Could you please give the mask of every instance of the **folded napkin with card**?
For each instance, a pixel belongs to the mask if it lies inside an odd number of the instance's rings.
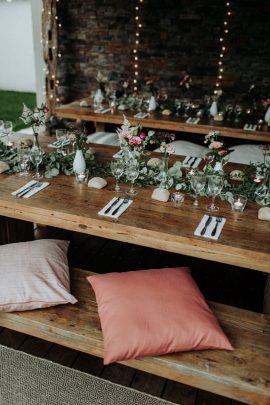
[[[64,140],[66,141],[61,142],[63,141],[56,141],[50,144],[48,144],[48,147],[53,148],[60,148],[66,146],[70,144],[70,140]]]
[[[204,215],[194,233],[194,235],[208,238],[216,240],[219,238],[221,232],[226,221],[226,219],[221,217],[215,216]]]
[[[110,109],[112,108],[99,108],[94,111],[95,113],[104,114],[112,110]]]
[[[51,183],[47,182],[42,182],[35,180],[31,180],[23,186],[17,190],[11,193],[13,195],[19,197],[28,198],[32,196],[45,188]]]
[[[98,212],[99,215],[107,217],[116,219],[120,217],[127,208],[132,204],[133,200],[124,198],[116,197],[114,197],[103,209]]]
[[[191,124],[198,124],[200,120],[200,118],[198,117],[189,117],[186,121],[186,123]]]
[[[197,168],[200,163],[202,159],[198,157],[188,156],[186,156],[186,157],[182,163],[182,166],[185,167]]]

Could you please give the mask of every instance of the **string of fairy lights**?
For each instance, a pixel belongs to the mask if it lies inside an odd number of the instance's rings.
[[[58,49],[58,33],[62,26],[61,22],[59,21],[59,17],[57,12],[58,10],[58,4],[61,0],[52,0],[51,8],[47,10],[47,15],[42,18],[47,17],[47,21],[51,21],[51,32],[53,31],[53,24],[56,31],[56,38],[51,34],[50,38],[47,32],[48,37],[43,33],[41,31],[41,38],[40,42],[44,45],[46,45],[46,47],[51,53],[52,59],[56,58],[60,59],[62,56]],[[45,82],[43,86],[43,95],[48,97],[49,100],[53,101],[60,102],[60,99],[57,94],[57,89],[60,85],[60,81],[56,76],[56,72],[51,72],[49,68],[47,62],[47,66],[43,68],[46,78]],[[45,14],[45,9],[42,7],[42,13]],[[52,87],[50,84],[52,81],[54,84]],[[55,7],[53,7],[54,1],[56,2]]]
[[[218,73],[216,82],[215,87],[214,94],[217,94],[220,89],[221,91],[221,84],[224,77],[224,55],[227,50],[228,46],[227,41],[227,36],[229,32],[230,18],[232,14],[231,3],[231,2],[226,1],[225,3],[226,7],[226,11],[225,16],[223,23],[222,31],[219,38],[220,46],[221,46],[219,55],[218,64]]]
[[[140,12],[141,10],[141,6],[143,2],[143,0],[138,0],[138,1],[135,7],[135,40],[133,52],[134,56],[134,70],[133,87],[133,91],[136,93],[138,90],[139,70],[139,51],[141,32],[142,25]]]

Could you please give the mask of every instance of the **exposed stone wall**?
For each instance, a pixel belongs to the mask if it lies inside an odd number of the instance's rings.
[[[217,64],[220,51],[219,37],[225,14],[225,1],[193,0],[143,0],[141,14],[143,26],[141,30],[141,44],[139,52],[140,62],[140,80],[153,75],[159,77],[158,87],[170,95],[183,97],[183,95],[201,97],[205,94],[212,94],[217,76]],[[99,70],[115,84],[125,79],[133,80],[133,52],[135,27],[134,10],[137,0],[71,0],[59,2],[59,16],[62,26],[59,36],[59,45],[62,56],[58,70],[58,75],[61,82],[59,93],[63,101],[69,101],[90,95],[98,86],[95,78]],[[227,94],[239,99],[252,83],[270,87],[270,0],[231,0],[232,12],[225,56],[225,78],[224,89]],[[186,69],[194,81],[191,90],[185,91],[177,86]]]

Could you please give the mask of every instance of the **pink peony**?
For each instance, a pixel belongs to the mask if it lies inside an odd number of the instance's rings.
[[[139,136],[141,139],[145,139],[146,138],[146,134],[144,132],[140,132]]]
[[[46,113],[50,112],[49,111],[49,110],[45,105],[43,108],[43,112]]]
[[[129,139],[129,144],[132,145],[140,145],[142,143],[142,139],[138,136],[134,136]]]
[[[214,141],[210,143],[209,148],[210,149],[217,149],[223,147],[223,142],[215,141]]]
[[[226,151],[228,150],[222,149],[217,152],[219,156],[220,155],[221,155],[228,152]]]

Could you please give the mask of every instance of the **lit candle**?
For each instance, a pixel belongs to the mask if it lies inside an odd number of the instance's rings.
[[[78,173],[78,178],[80,181],[84,181],[85,179],[85,174],[84,173],[80,173],[79,175]]]
[[[254,182],[259,183],[261,182],[261,179],[259,177],[255,177],[254,180]]]
[[[239,197],[238,199],[234,204],[235,209],[239,209],[238,210],[242,209],[243,205],[244,204],[240,201]]]

